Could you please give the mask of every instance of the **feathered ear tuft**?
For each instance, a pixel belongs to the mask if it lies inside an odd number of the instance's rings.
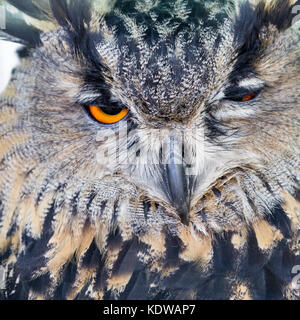
[[[290,0],[239,0],[239,3],[237,13],[234,24],[235,41],[237,49],[237,54],[235,66],[235,72],[233,72],[233,78],[244,69],[249,75],[249,72],[254,72],[253,62],[261,50],[276,38],[278,37],[278,33],[283,32],[291,27],[295,19],[295,9],[300,1]]]
[[[4,6],[5,28],[0,30],[0,38],[24,44],[33,47],[41,45],[40,34],[47,31],[54,30],[60,26],[68,29],[73,32],[80,34],[89,23],[91,16],[91,12],[102,15],[111,10],[116,0],[0,0],[0,6]],[[93,5],[93,11],[91,9]]]
[[[281,32],[291,27],[292,23],[295,18],[294,8],[296,8],[300,1],[290,0],[255,0],[254,4],[249,1],[241,1],[235,23],[235,35],[238,43],[242,44],[243,50],[249,52],[254,51],[260,47],[260,36],[262,31],[266,29]]]
[[[71,30],[71,31],[80,33],[84,28],[84,27],[90,23],[91,19],[91,12],[92,0],[86,0],[84,1],[80,0],[50,0],[50,5],[54,17],[60,26],[64,27]]]
[[[7,0],[6,2],[18,9],[18,10],[31,17],[40,20],[44,20],[49,19],[50,15],[50,10],[49,1],[47,0],[31,1],[33,0]]]
[[[283,31],[289,28],[292,24],[293,19],[295,15],[293,8],[300,4],[300,1],[290,0],[260,0],[256,8],[257,16],[260,21],[261,25],[266,26],[272,25],[276,26],[279,31]]]
[[[59,26],[63,27],[68,33],[70,37],[74,52],[78,55],[84,56],[86,61],[88,61],[96,66],[102,64],[100,63],[98,53],[94,45],[91,34],[92,32],[91,28],[92,18],[92,7],[94,3],[93,0],[50,0],[50,5],[53,16],[57,22]]]
[[[33,47],[37,46],[41,43],[40,38],[40,33],[54,28],[55,24],[53,20],[48,0],[7,0],[0,3],[4,8],[4,29],[0,33],[0,37],[6,40],[17,42]]]

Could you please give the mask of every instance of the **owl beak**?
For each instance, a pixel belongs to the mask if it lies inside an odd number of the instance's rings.
[[[171,164],[173,163],[163,166],[163,176],[165,193],[166,193],[172,206],[175,208],[178,213],[183,224],[188,225],[189,223],[190,201],[188,186],[188,179],[185,173],[185,169],[183,165]]]

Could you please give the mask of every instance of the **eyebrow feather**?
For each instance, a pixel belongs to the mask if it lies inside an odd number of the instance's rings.
[[[258,89],[263,87],[264,86],[264,82],[260,79],[256,78],[245,78],[247,79],[243,79],[238,82],[238,87],[245,88],[254,89]]]

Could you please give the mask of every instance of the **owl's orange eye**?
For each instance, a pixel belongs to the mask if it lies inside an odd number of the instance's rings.
[[[106,124],[114,124],[120,121],[126,117],[129,112],[130,111],[126,108],[121,108],[117,110],[113,110],[106,108],[104,108],[97,106],[90,105],[88,108],[90,112],[94,119],[101,123]]]
[[[246,95],[245,95],[242,100],[244,102],[252,100],[256,96],[255,93],[250,93]]]
[[[230,90],[228,90],[225,94],[225,100],[228,100],[238,102],[245,102],[250,101],[254,99],[259,95],[262,90],[263,89],[259,89],[251,92],[247,91],[234,88]]]

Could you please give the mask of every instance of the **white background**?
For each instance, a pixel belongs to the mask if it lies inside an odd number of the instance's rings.
[[[20,45],[13,43],[5,41],[0,40],[0,93],[4,90],[7,85],[10,78],[11,72],[13,68],[15,68],[18,63],[18,58],[16,53],[16,49],[20,47]]]

